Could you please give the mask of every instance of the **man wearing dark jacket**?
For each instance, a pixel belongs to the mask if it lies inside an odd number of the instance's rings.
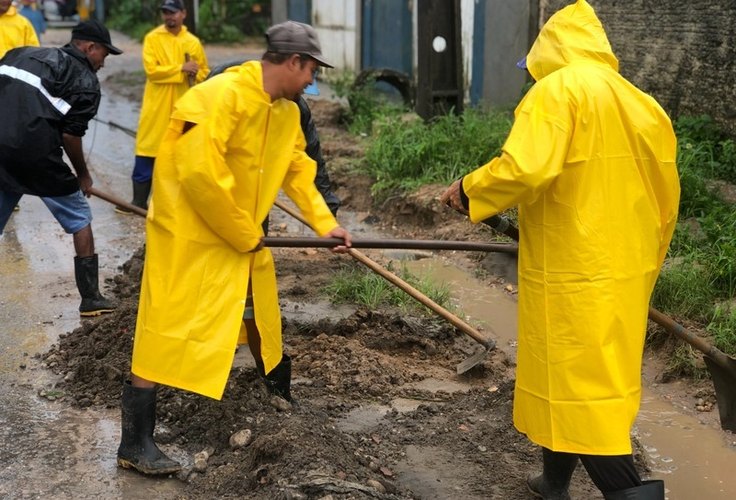
[[[66,232],[73,235],[75,251],[75,278],[82,299],[79,309],[81,316],[94,316],[112,311],[115,307],[99,293],[98,276],[98,263],[91,226],[92,214],[86,198],[93,183],[83,155],[82,142],[89,121],[96,115],[101,95],[96,72],[103,67],[105,58],[110,54],[118,55],[123,52],[112,45],[108,30],[95,19],[79,23],[73,30],[71,42],[62,48],[23,47],[11,50],[0,61],[0,107],[3,117],[0,123],[0,234],[4,228],[16,204],[24,194],[39,196]],[[65,151],[74,169],[76,177],[62,159]]]

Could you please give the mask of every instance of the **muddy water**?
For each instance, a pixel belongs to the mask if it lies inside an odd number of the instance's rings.
[[[720,430],[715,422],[717,415],[696,416],[681,406],[659,386],[657,392],[648,388],[654,379],[653,369],[648,367],[645,360],[644,375],[644,394],[634,432],[644,447],[653,471],[652,477],[665,480],[668,498],[672,500],[702,498],[723,500],[736,498],[736,436]],[[498,347],[515,357],[516,345],[516,303],[502,287],[493,288],[483,284],[466,271],[459,268],[447,260],[436,257],[406,262],[407,268],[418,275],[429,276],[450,286],[454,303],[466,316],[469,322],[497,340]],[[672,387],[672,391],[678,391],[679,387]]]

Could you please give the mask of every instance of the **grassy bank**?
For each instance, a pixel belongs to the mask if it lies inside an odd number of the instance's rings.
[[[723,135],[710,117],[681,117],[675,124],[678,140],[678,162],[682,191],[679,220],[669,253],[655,290],[652,304],[664,312],[708,331],[714,344],[727,353],[736,354],[736,223],[734,199],[725,199],[721,194],[723,186],[736,192],[736,143]],[[373,194],[378,200],[431,183],[448,183],[498,154],[512,123],[511,113],[507,111],[483,112],[470,109],[460,116],[442,116],[428,124],[395,111],[381,113],[381,105],[365,106],[371,114],[351,118],[372,136],[364,160],[359,168],[374,177]],[[675,368],[680,371],[692,372],[694,365],[692,354],[680,355]]]

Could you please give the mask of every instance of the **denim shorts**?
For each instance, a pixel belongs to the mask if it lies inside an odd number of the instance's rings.
[[[56,197],[41,197],[41,199],[67,234],[74,234],[91,223],[92,219],[92,214],[88,201],[80,189],[74,193],[69,195]],[[0,233],[3,229],[18,202],[23,195],[20,193],[6,192],[0,191]]]

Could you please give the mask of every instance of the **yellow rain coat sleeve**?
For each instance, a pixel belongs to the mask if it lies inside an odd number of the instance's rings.
[[[295,195],[294,200],[311,218],[309,222],[326,232],[338,225],[333,216],[322,216],[322,197],[311,198],[312,188],[301,186],[302,181],[313,184],[315,166],[294,160],[296,152],[304,143],[296,104],[282,99],[272,102],[263,89],[260,61],[253,61],[195,87],[177,103],[154,169],[153,196],[148,212],[146,253],[131,372],[143,378],[218,399],[222,396],[235,352],[249,280],[251,279],[256,321],[261,337],[261,349],[266,372],[270,372],[282,359],[281,320],[273,259],[269,249],[251,252],[263,234],[261,225],[282,187]],[[182,134],[185,121],[195,125]]]
[[[549,18],[527,57],[527,66],[537,82],[517,107],[514,125],[500,156],[462,179],[473,222],[518,204],[520,231],[519,276],[519,337],[514,412],[514,425],[534,442],[555,451],[601,455],[631,454],[630,431],[639,407],[641,388],[641,362],[650,296],[675,226],[679,199],[679,182],[675,164],[676,142],[670,119],[656,102],[617,74],[618,64],[594,11],[584,0],[580,0]]]
[[[20,15],[14,6],[11,6],[5,14],[0,16],[0,59],[4,56],[6,52],[14,48],[26,46],[40,46],[38,38],[32,25],[24,16]]]
[[[187,76],[181,69],[186,60],[186,54],[200,66],[196,78],[196,83],[203,81],[209,73],[208,62],[203,48],[198,38],[190,33],[184,25],[177,35],[170,34],[163,25],[150,31],[144,39],[142,54],[144,70],[146,74],[146,82],[136,138],[136,155],[152,157],[156,157],[163,136],[169,124],[169,120],[175,103],[190,88]]]

